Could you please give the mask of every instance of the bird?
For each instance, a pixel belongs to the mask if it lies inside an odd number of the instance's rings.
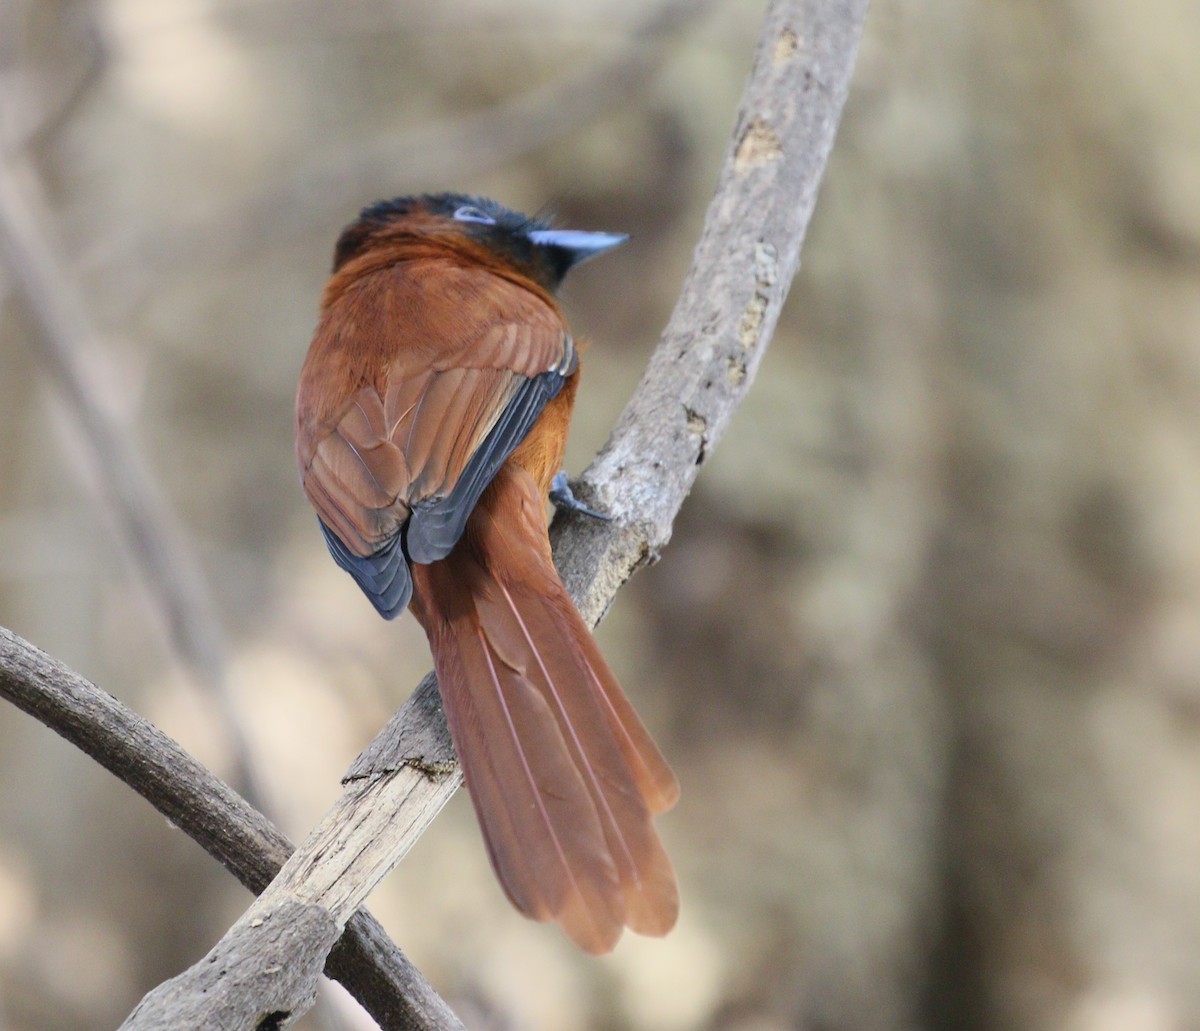
[[[603,518],[574,499],[560,469],[579,380],[580,350],[554,297],[569,269],[624,242],[626,235],[558,228],[487,199],[456,192],[392,198],[366,207],[338,238],[313,340],[301,370],[296,402],[296,452],[301,481],[332,557],[387,620],[410,608],[428,637],[447,721],[494,873],[515,909],[534,920],[556,922],[569,939],[591,955],[612,951],[624,930],[661,937],[675,925],[680,905],[676,875],[652,819],[677,803],[679,782],[619,685],[554,568],[548,537],[547,501]]]

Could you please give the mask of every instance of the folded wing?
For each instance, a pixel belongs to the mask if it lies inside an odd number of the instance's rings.
[[[574,346],[554,302],[484,270],[402,262],[363,276],[328,302],[302,373],[297,403],[297,449],[303,485],[318,513],[332,555],[385,617],[392,618],[406,607],[412,592],[408,561],[427,563],[444,557],[453,548],[483,490],[578,364]]]

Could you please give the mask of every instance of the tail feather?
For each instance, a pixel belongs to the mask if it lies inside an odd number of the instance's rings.
[[[622,690],[594,639],[581,622],[577,640],[587,662],[591,681],[601,700],[618,743],[651,813],[656,815],[672,808],[679,799],[680,789],[677,779]]]
[[[533,919],[558,921],[571,939],[591,953],[610,951],[625,925],[643,934],[663,935],[674,925],[679,908],[674,871],[653,826],[652,815],[672,805],[679,792],[675,778],[617,684],[535,535],[520,533],[532,485],[501,479],[482,500],[461,543],[445,560],[413,569],[417,590],[416,610],[430,637],[448,721],[494,869],[513,905]],[[496,509],[513,500],[501,491],[516,488],[517,518],[502,519]]]
[[[664,935],[675,923],[678,905],[673,868],[652,825],[652,806],[644,795],[619,735],[625,727],[615,728],[606,699],[590,688],[601,681],[580,645],[580,637],[592,638],[556,577],[547,592],[515,594],[501,582],[501,599],[480,602],[479,612],[492,640],[501,639],[517,654],[523,654],[522,677],[550,705],[572,762],[581,775],[603,829],[608,850],[620,878],[625,923],[641,934]],[[613,688],[621,692],[606,664],[601,665]],[[621,693],[626,709],[633,712]]]
[[[552,714],[543,700],[514,677],[477,626],[474,633],[457,638],[439,651],[438,673],[449,724],[494,869],[510,901],[524,914],[539,920],[558,920],[571,938],[590,953],[610,950],[624,922],[614,900],[618,877],[604,847],[604,836],[578,771],[570,763]]]

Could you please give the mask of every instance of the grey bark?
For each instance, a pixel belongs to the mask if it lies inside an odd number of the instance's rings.
[[[0,627],[0,695],[64,737],[139,793],[222,864],[252,892],[261,892],[278,872],[294,847],[274,825],[170,738],[112,696],[5,628]],[[341,982],[382,1027],[392,1029],[452,1029],[459,1026],[451,1011],[368,912],[355,913],[325,964],[325,972]]]

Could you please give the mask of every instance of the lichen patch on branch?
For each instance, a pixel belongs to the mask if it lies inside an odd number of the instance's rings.
[[[753,348],[758,342],[763,321],[769,301],[771,288],[777,279],[777,253],[774,246],[759,241],[755,249],[754,273],[755,277],[755,291],[743,312],[737,327],[737,335],[742,347],[748,350]],[[741,362],[742,376],[733,381],[739,383],[745,374],[745,365]]]
[[[736,147],[734,161],[735,171],[741,175],[752,168],[759,167],[780,158],[782,151],[780,138],[767,121],[760,116],[755,116],[744,132]]]
[[[780,34],[775,44],[772,54],[772,64],[777,67],[786,63],[797,54],[802,44],[802,39],[796,32],[789,28],[785,28]]]

